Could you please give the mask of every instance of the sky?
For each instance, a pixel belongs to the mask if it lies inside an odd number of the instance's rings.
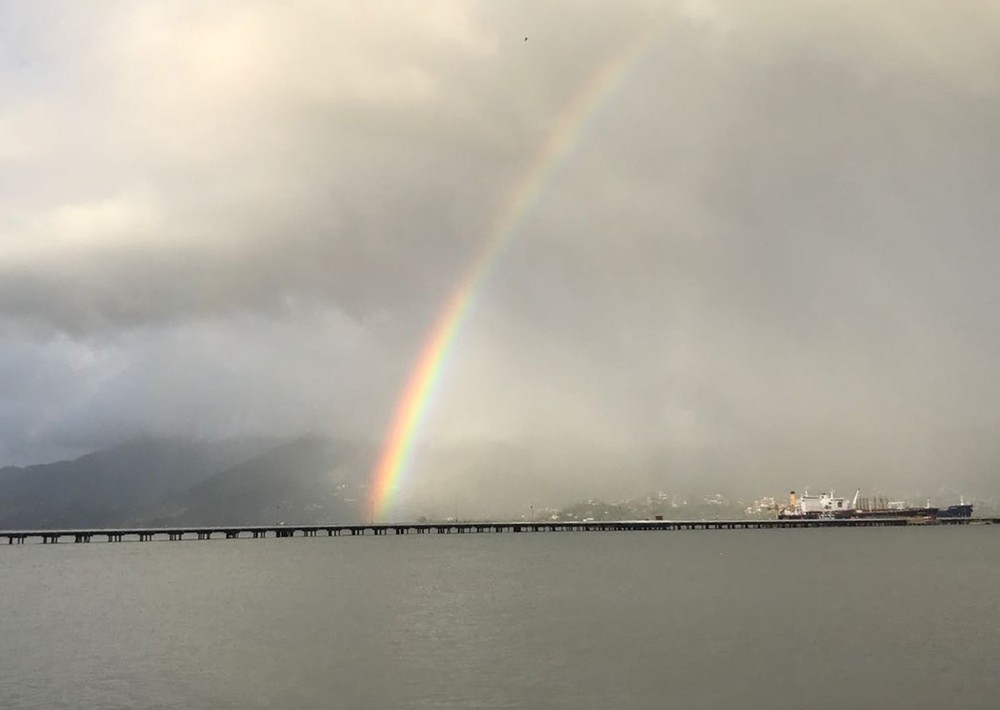
[[[414,448],[407,484],[424,480],[427,491],[516,464],[543,490],[631,494],[695,479],[769,493],[803,486],[944,487],[1000,492],[1000,347],[997,227],[1000,223],[1000,10],[994,2],[775,1],[429,2],[0,2],[0,464],[26,464],[86,453],[140,434],[215,438],[321,432],[380,443],[422,347],[445,304],[487,246],[493,228],[570,105],[624,51],[629,63],[576,125],[580,132],[538,187],[534,200],[476,284],[474,302],[457,332]]]

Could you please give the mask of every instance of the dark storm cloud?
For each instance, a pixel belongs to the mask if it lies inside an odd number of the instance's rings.
[[[993,41],[1000,19],[991,5],[891,4],[719,3],[548,5],[441,3],[419,11],[400,5],[147,4],[138,9],[106,5],[84,21],[72,4],[17,12],[17,42],[4,54],[2,128],[0,212],[0,309],[12,348],[5,377],[25,384],[2,400],[8,452],[50,439],[100,442],[126,429],[222,435],[328,427],[377,439],[425,331],[469,264],[560,110],[620,48],[651,30],[653,39],[593,116],[480,289],[424,428],[428,445],[508,442],[529,452],[516,460],[573,486],[646,485],[661,472],[716,473],[752,487],[850,481],[923,482],[987,469],[1000,453],[983,432],[1000,423],[994,271],[999,199],[1000,56]],[[574,466],[573,457],[550,454],[576,448],[580,459],[618,463]],[[82,352],[90,359],[71,385],[65,377]],[[53,363],[40,369],[27,354],[38,350]]]

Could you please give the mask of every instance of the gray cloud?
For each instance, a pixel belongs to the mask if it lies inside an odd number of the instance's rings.
[[[96,445],[133,430],[217,436],[324,428],[377,439],[425,332],[486,238],[503,203],[561,111],[601,65],[649,30],[654,38],[598,110],[483,284],[423,428],[426,446],[520,446],[561,491],[654,485],[657,476],[704,475],[749,488],[809,484],[929,485],[964,477],[986,491],[1000,452],[987,433],[999,423],[995,278],[1000,100],[999,15],[990,3],[843,6],[837,3],[633,2],[621,6],[439,3],[431,13],[387,3],[281,6],[263,3],[104,5],[83,15],[72,3],[6,11],[0,84],[6,99],[0,110],[0,316],[6,337],[0,417],[5,454],[11,461]],[[435,455],[427,454],[423,474],[434,498]]]

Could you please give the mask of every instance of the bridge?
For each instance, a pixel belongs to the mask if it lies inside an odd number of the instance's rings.
[[[555,521],[392,523],[383,524],[226,526],[214,527],[192,526],[188,527],[37,530],[16,530],[0,531],[0,540],[6,539],[8,545],[21,544],[30,541],[45,544],[62,542],[88,543],[94,540],[110,542],[167,540],[252,539],[306,537],[427,535],[503,533],[582,532],[617,532],[776,529],[888,527],[920,525],[947,525],[1000,524],[1000,518],[942,518],[932,519],[900,518],[683,520]]]

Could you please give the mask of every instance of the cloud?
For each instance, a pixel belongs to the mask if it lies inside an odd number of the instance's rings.
[[[61,441],[96,444],[132,429],[213,435],[329,427],[377,440],[433,317],[482,247],[496,218],[562,110],[623,47],[653,33],[634,65],[606,96],[481,286],[423,429],[427,445],[489,441],[530,448],[565,447],[613,452],[618,475],[624,488],[661,470],[718,468],[733,481],[776,482],[799,476],[930,481],[987,469],[997,449],[982,433],[1000,421],[993,363],[1000,343],[994,326],[998,159],[993,133],[1000,117],[998,13],[991,4],[876,3],[690,2],[668,6],[638,1],[607,5],[439,2],[412,8],[393,3],[151,3],[82,9],[72,4],[5,11],[0,112],[0,317],[12,353],[6,377],[24,387],[0,402],[8,453]],[[552,463],[550,475],[572,479],[571,466]],[[74,370],[82,351],[101,364]]]

